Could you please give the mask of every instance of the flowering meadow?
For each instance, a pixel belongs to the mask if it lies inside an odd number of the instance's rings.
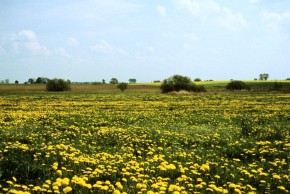
[[[0,94],[0,193],[99,193],[103,194],[138,193],[142,194],[167,193],[172,194],[185,193],[290,193],[290,170],[289,166],[290,154],[290,94],[278,92],[230,92],[191,94],[171,94],[130,92],[126,93],[116,92],[99,93],[95,92],[70,92],[58,93],[36,92],[13,92]]]

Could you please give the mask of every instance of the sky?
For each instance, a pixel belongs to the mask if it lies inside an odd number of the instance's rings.
[[[157,0],[68,0],[0,0],[0,80],[9,79],[12,84],[17,79],[20,83],[32,78],[43,77],[68,79],[74,82],[109,81],[113,77],[126,83],[131,78],[135,78],[139,82],[151,82],[157,80],[162,80],[176,74],[204,80],[227,80],[231,79],[252,80],[259,77],[260,73],[268,73],[271,80],[290,78],[290,0]]]

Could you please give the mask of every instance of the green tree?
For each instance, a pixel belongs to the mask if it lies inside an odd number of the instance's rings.
[[[269,76],[269,74],[265,73],[264,74],[260,74],[259,76],[259,80],[268,80]]]
[[[204,87],[202,86],[197,86],[193,83],[189,77],[179,75],[175,75],[166,79],[162,82],[161,87],[162,93],[168,93],[168,92],[184,90],[192,92],[202,92],[206,91]]]
[[[38,77],[35,81],[34,83],[37,84],[46,84],[48,80],[48,78],[42,77]]]
[[[128,84],[129,83],[122,82],[118,84],[117,86],[118,90],[119,88],[123,93],[126,88],[127,90]]]
[[[245,89],[249,90],[250,88],[242,81],[236,80],[232,80],[231,82],[227,84],[226,89],[229,90],[240,90]]]
[[[60,79],[54,78],[56,79],[48,80],[48,81],[46,85],[47,92],[48,91],[67,91],[71,89],[70,85],[70,81],[68,81],[70,80],[66,81],[62,79]]]
[[[32,78],[29,78],[27,82],[29,84],[34,84],[35,82],[36,81]]]
[[[138,81],[134,78],[130,78],[132,79],[129,79],[129,83],[134,84]]]
[[[118,84],[118,79],[116,78],[112,78],[110,82],[110,84]]]

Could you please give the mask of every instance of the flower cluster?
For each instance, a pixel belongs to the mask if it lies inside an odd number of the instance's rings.
[[[17,95],[0,95],[0,193],[111,193],[115,194],[138,193],[154,194],[159,193],[183,194],[190,193],[290,193],[289,163],[290,155],[290,103],[290,94],[276,93],[261,94],[244,92],[238,93],[168,95],[152,93],[129,93],[125,94],[109,93],[87,93],[71,92],[66,94],[42,93],[21,93]]]

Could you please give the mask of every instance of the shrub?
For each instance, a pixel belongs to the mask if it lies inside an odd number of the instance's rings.
[[[121,90],[123,93],[126,88],[127,90],[128,83],[122,82],[121,84],[120,82],[117,86],[117,88]]]
[[[199,78],[196,78],[195,77],[194,82],[198,82],[203,81]]]
[[[183,76],[179,75],[175,75],[171,77],[166,79],[165,79],[161,85],[161,87],[162,93],[166,93],[170,92],[177,91],[177,92],[183,90],[191,92],[204,92],[205,90],[206,89],[202,86],[197,86],[192,82],[190,78]]]
[[[67,91],[71,89],[70,86],[70,82],[68,81],[62,80],[64,79],[60,79],[54,78],[56,79],[48,80],[48,81],[46,85],[47,92],[48,91]]]
[[[250,88],[242,81],[236,80],[232,80],[231,82],[227,84],[226,89],[229,90],[240,90],[245,89],[249,90]]]

